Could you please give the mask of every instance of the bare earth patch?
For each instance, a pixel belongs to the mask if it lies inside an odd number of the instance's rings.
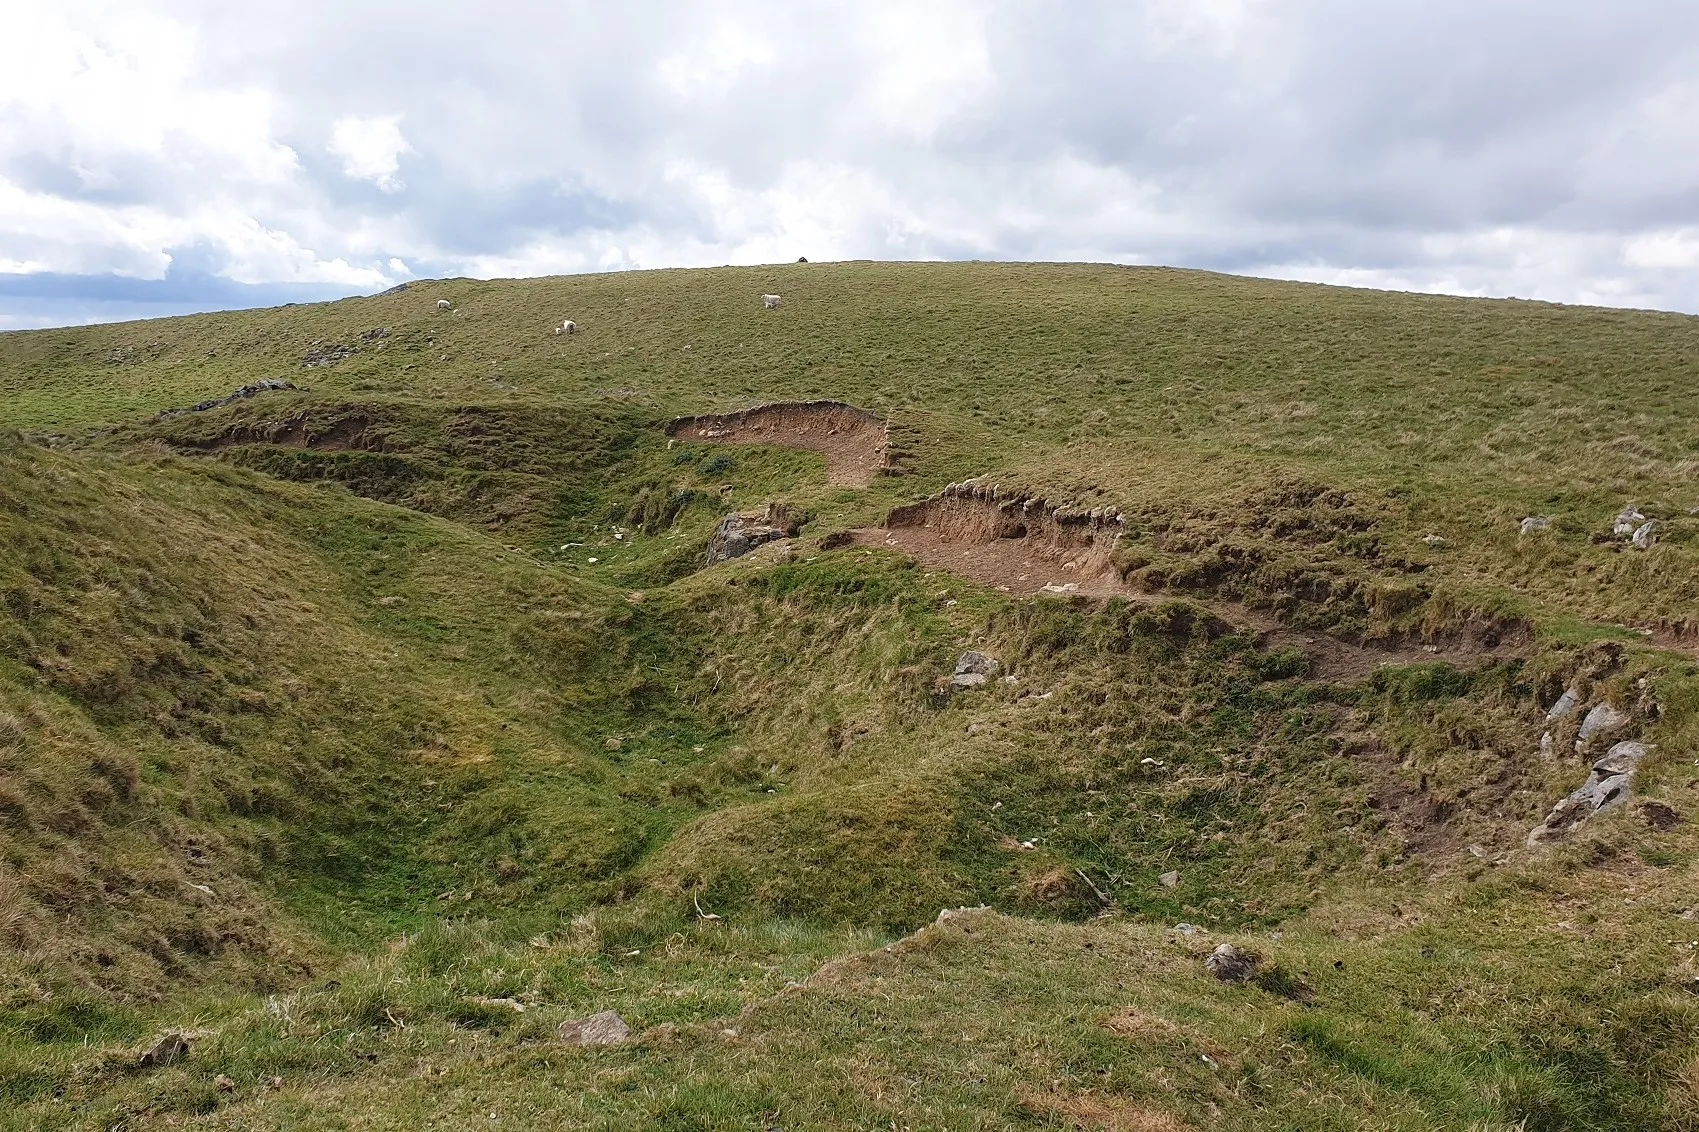
[[[969,480],[922,502],[893,510],[883,527],[849,531],[853,545],[898,551],[925,565],[959,574],[991,589],[1023,597],[1047,593],[1102,599],[1113,597],[1148,605],[1172,599],[1172,595],[1152,594],[1127,585],[1114,568],[1110,558],[1123,532],[1120,516],[1107,509],[1067,510],[1025,496],[1003,496]],[[1363,646],[1318,633],[1292,630],[1271,614],[1239,603],[1187,597],[1231,624],[1258,632],[1268,649],[1295,648],[1311,657],[1311,675],[1325,679],[1362,680],[1383,664],[1519,654],[1520,642],[1488,644],[1472,640],[1433,644],[1403,642]]]
[[[765,404],[734,414],[696,416],[673,421],[667,428],[667,436],[682,440],[720,444],[771,445],[819,452],[825,457],[829,485],[865,488],[887,465],[887,425],[883,417],[836,401]]]

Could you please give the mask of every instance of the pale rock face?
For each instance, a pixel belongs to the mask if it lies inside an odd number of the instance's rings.
[[[1590,710],[1583,720],[1577,736],[1577,749],[1596,737],[1619,729],[1630,721],[1629,715],[1607,703],[1600,703]]]
[[[560,1039],[564,1044],[582,1046],[601,1046],[621,1044],[629,1039],[632,1032],[620,1015],[612,1011],[603,1011],[584,1019],[563,1021],[559,1029]]]
[[[1645,743],[1626,741],[1613,745],[1605,755],[1595,762],[1587,779],[1579,788],[1556,804],[1543,822],[1528,833],[1527,846],[1533,848],[1562,839],[1577,829],[1594,815],[1616,807],[1628,801],[1639,766],[1653,749]]]
[[[955,688],[975,688],[984,686],[999,667],[998,661],[988,654],[975,650],[969,650],[963,654],[958,661],[949,684]]]
[[[1567,689],[1547,712],[1546,719],[1547,723],[1555,722],[1564,718],[1579,707],[1579,697],[1574,689]]]

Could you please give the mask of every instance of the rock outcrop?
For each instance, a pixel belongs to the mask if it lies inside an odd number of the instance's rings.
[[[1568,836],[1596,814],[1623,804],[1628,800],[1640,765],[1653,749],[1641,742],[1624,741],[1614,744],[1605,755],[1595,763],[1584,784],[1555,805],[1542,823],[1529,832],[1526,843],[1532,848],[1560,840]]]

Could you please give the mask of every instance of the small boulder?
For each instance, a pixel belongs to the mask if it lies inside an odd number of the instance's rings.
[[[565,1044],[579,1046],[597,1046],[618,1045],[630,1039],[631,1030],[620,1015],[612,1011],[603,1011],[584,1019],[570,1020],[561,1023],[558,1032],[560,1040]]]
[[[1618,730],[1629,722],[1630,718],[1628,714],[1608,703],[1600,703],[1591,709],[1584,718],[1577,736],[1577,750],[1594,738]]]
[[[996,659],[981,651],[969,650],[959,658],[949,683],[952,688],[974,688],[984,686],[991,676],[997,672],[999,664]]]
[[[1572,688],[1565,691],[1547,712],[1545,720],[1549,723],[1559,721],[1576,710],[1580,702],[1577,692]]]
[[[1631,538],[1631,543],[1636,549],[1648,550],[1656,543],[1656,534],[1659,524],[1657,520],[1649,520],[1635,530]]]
[[[1167,888],[1172,888],[1178,886],[1180,875],[1178,871],[1171,870],[1160,875],[1158,879],[1161,886]]]
[[[1529,832],[1526,842],[1530,849],[1564,839],[1596,814],[1620,805],[1628,800],[1640,763],[1652,752],[1649,745],[1636,742],[1619,742],[1594,764],[1586,781],[1572,793],[1554,805],[1544,821]]]
[[[1551,525],[1551,518],[1538,516],[1525,517],[1520,524],[1520,532],[1523,536],[1537,531],[1549,529]]]
[[[1205,968],[1220,981],[1242,985],[1254,977],[1262,959],[1257,953],[1237,948],[1233,944],[1222,943],[1204,961]]]
[[[710,539],[707,551],[707,565],[713,565],[746,555],[761,545],[794,535],[802,523],[782,504],[770,504],[761,515],[732,514],[722,519]]]
[[[185,1058],[189,1052],[189,1042],[182,1033],[172,1032],[164,1035],[158,1039],[154,1045],[139,1058],[139,1065],[144,1068],[155,1068],[170,1065]]]
[[[1635,505],[1630,504],[1625,506],[1613,522],[1613,534],[1619,537],[1627,537],[1632,536],[1638,524],[1644,521],[1645,517]]]

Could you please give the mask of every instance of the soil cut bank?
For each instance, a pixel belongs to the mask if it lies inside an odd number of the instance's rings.
[[[706,415],[679,419],[667,426],[667,436],[682,440],[725,444],[770,445],[820,452],[825,458],[830,486],[866,487],[887,465],[887,422],[877,415],[834,400],[762,405],[734,414]]]

